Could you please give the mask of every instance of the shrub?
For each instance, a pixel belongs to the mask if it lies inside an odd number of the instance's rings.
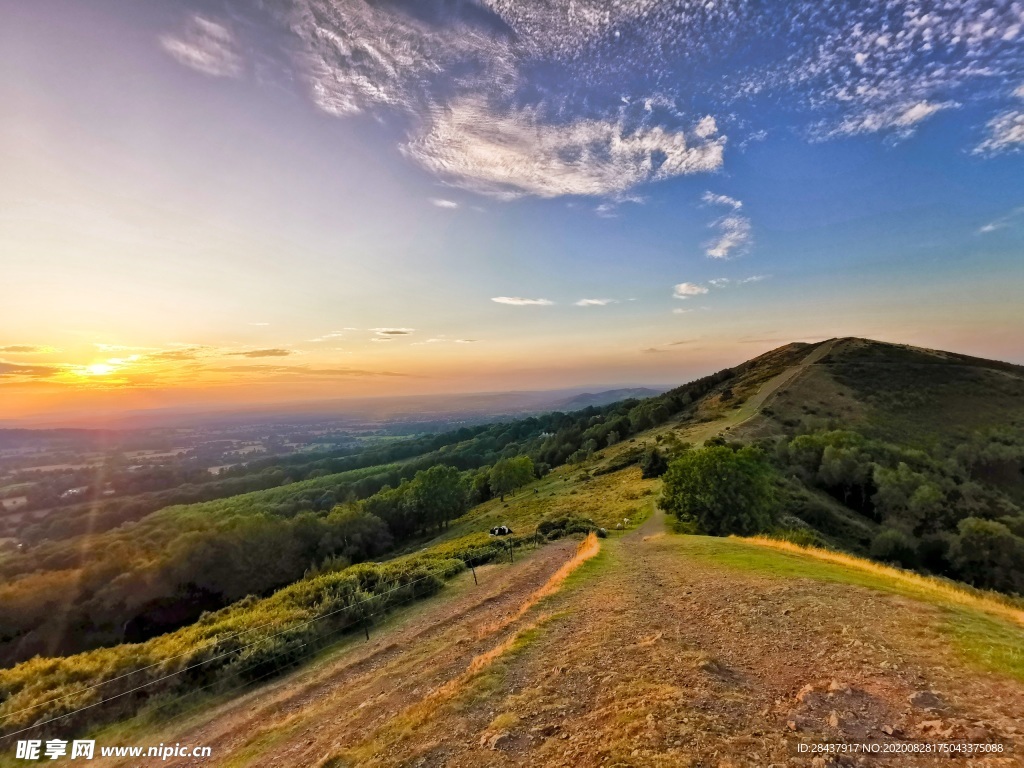
[[[665,475],[660,506],[681,521],[694,523],[699,531],[713,535],[749,535],[771,529],[778,507],[771,471],[761,450],[749,446],[736,450],[726,446],[712,445],[685,454],[671,463]]]

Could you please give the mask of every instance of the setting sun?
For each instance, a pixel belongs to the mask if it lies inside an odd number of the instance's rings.
[[[86,366],[82,374],[92,376],[103,376],[111,374],[116,370],[114,366],[104,363],[98,363]]]

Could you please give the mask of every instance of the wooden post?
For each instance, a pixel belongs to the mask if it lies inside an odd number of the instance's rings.
[[[475,585],[478,585],[477,575],[476,574],[474,565],[470,562],[470,566],[473,576]]]
[[[514,549],[511,539],[509,542],[510,562],[514,563],[514,555],[513,553]]]
[[[367,619],[364,623],[364,631],[367,643],[370,639],[369,633],[368,630],[369,622]]]

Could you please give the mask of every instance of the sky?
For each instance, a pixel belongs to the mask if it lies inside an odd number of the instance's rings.
[[[278,0],[144,3],[0,0],[0,419],[176,407],[224,407],[342,397],[681,383],[792,341],[861,336],[1024,363],[1024,7],[1019,0],[886,0],[752,3],[729,0]]]

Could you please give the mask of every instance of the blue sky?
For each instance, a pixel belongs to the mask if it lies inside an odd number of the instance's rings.
[[[0,386],[23,413],[75,403],[125,407],[223,399],[282,400],[324,395],[485,390],[586,384],[673,383],[793,340],[862,335],[1021,361],[1024,211],[1024,8],[1017,2],[738,3],[467,0],[300,0],[146,4],[101,1],[5,4],[0,25],[0,173],[0,251],[8,297],[0,308]]]

